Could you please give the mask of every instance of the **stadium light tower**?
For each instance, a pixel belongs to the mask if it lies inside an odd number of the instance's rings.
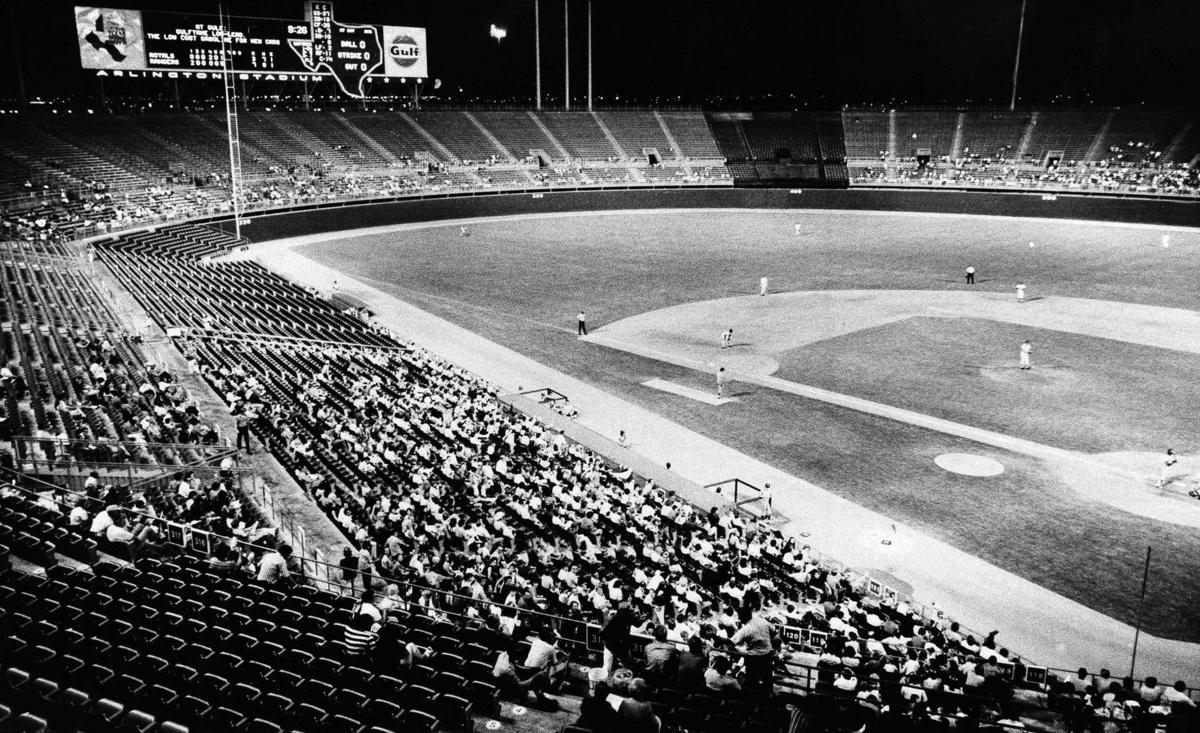
[[[542,108],[542,85],[540,39],[540,4],[539,0],[534,0],[535,47],[535,95],[536,109],[540,111]]]
[[[570,110],[570,68],[569,45],[569,0],[563,0],[564,10],[564,79],[565,83],[564,88],[564,102],[566,110]]]
[[[507,30],[494,24],[490,24],[489,36],[496,40],[498,46],[507,36]]]
[[[25,109],[27,105],[27,100],[24,73],[24,67],[22,55],[21,36],[16,21],[14,9],[15,2],[6,3],[7,19],[10,32],[10,47],[12,52],[18,95],[18,99],[21,109]]]
[[[1015,104],[1017,96],[1017,86],[1024,25],[1026,6],[1026,0],[1022,0],[1019,25],[1017,44],[1012,81],[1012,88],[1010,102],[1010,111],[1015,110]]]
[[[224,0],[218,3],[221,49],[222,71],[223,78],[230,165],[230,188],[236,236],[240,239],[241,224],[242,174],[240,143],[240,135],[236,105],[236,82],[231,54],[228,49],[229,32]]]
[[[589,112],[593,111],[593,76],[592,72],[593,58],[592,51],[593,47],[592,40],[592,0],[588,0],[587,5],[587,108]]]

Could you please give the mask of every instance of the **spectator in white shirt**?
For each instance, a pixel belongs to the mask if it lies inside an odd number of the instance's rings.
[[[844,667],[841,671],[840,675],[833,682],[834,687],[845,692],[854,692],[857,688],[858,684],[858,680],[853,674],[850,668]]]
[[[277,551],[264,554],[259,564],[257,579],[263,582],[276,583],[291,576],[288,566],[288,561],[292,554],[292,548],[284,543]]]
[[[120,512],[120,507],[116,505],[110,505],[95,515],[89,529],[90,533],[97,536],[104,535],[108,528],[115,523],[114,515],[119,516]]]

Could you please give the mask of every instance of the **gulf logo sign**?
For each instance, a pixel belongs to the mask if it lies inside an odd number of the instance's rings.
[[[426,49],[426,32],[424,28],[384,26],[385,56],[386,75],[410,78],[423,78],[428,76],[428,67]]]

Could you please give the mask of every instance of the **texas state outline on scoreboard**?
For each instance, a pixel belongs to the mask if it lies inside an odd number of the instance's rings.
[[[233,16],[224,26],[213,16],[77,6],[74,10],[82,67],[97,70],[97,74],[129,77],[218,78],[222,75],[222,38],[230,55],[233,73],[258,78],[286,80],[330,75],[345,95],[363,98],[368,77],[419,79],[428,77],[426,28],[344,23],[334,20],[332,0],[308,0],[305,21],[274,19],[279,25],[264,25],[261,18],[249,25],[246,19]]]
[[[365,96],[364,84],[367,76],[384,64],[383,47],[379,37],[379,28],[375,26],[339,23],[333,19],[332,2],[317,0],[308,3],[310,36],[308,40],[288,39],[289,46],[300,58],[304,66],[315,73],[324,67],[333,77],[346,95],[358,97]],[[357,78],[356,91],[347,88],[348,74]]]

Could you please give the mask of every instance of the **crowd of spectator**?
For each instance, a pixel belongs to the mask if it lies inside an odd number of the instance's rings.
[[[635,185],[643,182],[628,167],[617,165],[593,168],[565,167],[542,172],[536,167],[480,168],[476,173],[464,168],[418,165],[408,161],[389,168],[334,170],[326,167],[294,166],[287,169],[271,166],[268,177],[247,179],[243,188],[243,207],[250,210],[365,199],[400,197],[422,193],[449,193],[536,186],[596,186]],[[203,179],[203,185],[156,185],[115,191],[96,179],[71,189],[28,182],[25,190],[0,205],[0,223],[3,239],[36,242],[67,242],[83,236],[97,235],[145,224],[232,213],[233,206],[228,191],[228,177],[215,172]],[[709,168],[697,169],[690,174],[680,167],[671,181],[680,184],[698,184],[729,180],[728,171]]]
[[[927,617],[901,600],[876,599],[845,575],[823,564],[806,546],[753,519],[730,510],[704,512],[532,420],[510,412],[482,382],[418,349],[401,358],[381,353],[357,363],[332,350],[315,356],[311,371],[274,390],[265,386],[274,376],[202,363],[202,371],[235,403],[261,403],[261,433],[296,465],[303,486],[354,542],[343,566],[348,578],[381,576],[406,583],[399,595],[435,618],[475,618],[510,632],[517,621],[492,603],[604,624],[606,674],[628,665],[653,684],[664,674],[711,678],[710,689],[733,688],[737,672],[743,685],[767,687],[771,669],[755,668],[754,651],[773,659],[783,625],[816,631],[820,652],[784,652],[789,662],[839,671],[834,688],[856,695],[889,685],[922,702],[942,692],[1002,698],[1011,687],[1000,667],[1021,668],[1021,659],[996,643],[996,633],[977,639],[945,619]],[[334,456],[353,466],[361,480],[351,486],[332,479],[311,467]],[[687,646],[692,653],[714,661],[701,669],[670,650]],[[630,637],[640,635],[653,639],[643,655],[631,654]],[[744,628],[755,618],[761,621],[756,645],[748,645]],[[270,393],[295,395],[285,402],[267,398]]]
[[[84,236],[123,229],[145,223],[176,220],[215,212],[220,209],[220,196],[215,190],[190,187],[172,187],[156,185],[113,192],[105,182],[94,179],[72,189],[43,184],[40,188],[26,181],[24,194],[0,205],[0,224],[5,239],[35,242],[65,242]]]
[[[852,179],[856,184],[875,185],[910,185],[964,187],[999,187],[1098,192],[1178,195],[1192,197],[1200,195],[1200,171],[1185,164],[1161,164],[1151,161],[1131,161],[1115,154],[1093,163],[1063,161],[1050,165],[978,157],[937,160],[922,164],[914,158],[868,165],[852,164]]]
[[[704,512],[570,440],[561,433],[508,409],[487,385],[420,349],[397,352],[353,352],[331,349],[309,351],[304,368],[283,376],[243,364],[227,365],[201,356],[201,370],[237,411],[253,404],[257,430],[274,452],[284,454],[304,488],[353,541],[340,565],[346,589],[377,590],[383,601],[442,620],[469,620],[513,639],[524,638],[523,617],[510,608],[601,624],[605,654],[601,671],[608,685],[623,678],[628,700],[664,684],[718,692],[768,690],[776,659],[833,674],[826,690],[910,719],[950,722],[966,715],[961,700],[984,701],[988,719],[1008,722],[1013,714],[1008,702],[1025,678],[1023,660],[998,643],[996,631],[978,638],[937,613],[932,616],[894,597],[877,598],[855,579],[822,562],[811,550],[752,517],[725,508]],[[552,691],[548,678],[511,659],[495,671],[518,694],[539,697]],[[780,644],[779,631],[785,627],[806,629],[813,635],[807,650]],[[344,481],[325,470],[331,461],[350,467],[354,480]]]
[[[219,429],[200,415],[198,406],[187,390],[168,369],[154,364],[130,363],[114,344],[118,339],[108,334],[84,332],[75,337],[75,347],[85,360],[71,379],[71,390],[58,395],[52,404],[57,419],[50,423],[58,433],[39,426],[31,436],[40,439],[31,445],[39,459],[54,462],[58,460],[115,463],[153,463],[167,456],[150,454],[149,444],[176,444],[215,445],[219,439]],[[13,377],[13,389],[22,394],[25,389]],[[21,371],[5,367],[10,375]]]

